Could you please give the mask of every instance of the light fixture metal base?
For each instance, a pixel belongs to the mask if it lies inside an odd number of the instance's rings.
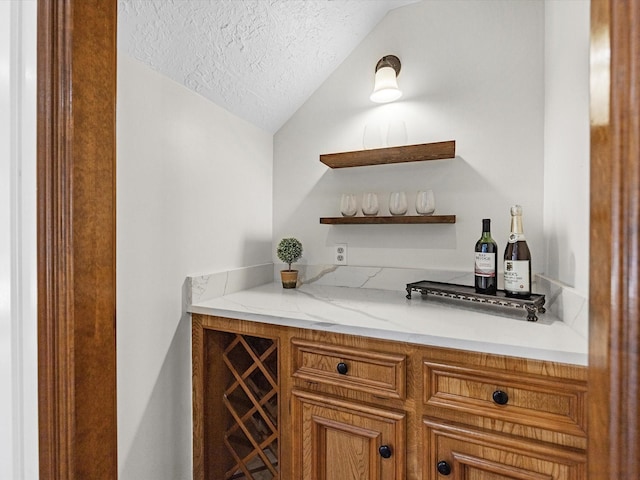
[[[401,68],[401,64],[400,60],[397,56],[393,55],[385,55],[377,62],[375,69],[375,73],[381,68],[386,67],[390,67],[394,69],[396,73],[396,76],[399,75]]]

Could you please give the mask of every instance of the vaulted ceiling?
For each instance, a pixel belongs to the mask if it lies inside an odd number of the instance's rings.
[[[390,10],[419,0],[119,0],[118,45],[119,49],[251,123],[273,133],[278,130]]]

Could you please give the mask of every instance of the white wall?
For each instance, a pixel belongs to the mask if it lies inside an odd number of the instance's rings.
[[[546,260],[545,271],[548,276],[573,287],[584,296],[588,296],[589,276],[589,66],[589,38],[590,4],[589,0],[563,1],[545,0],[545,27],[546,37],[545,60],[545,118],[544,225]]]
[[[0,157],[0,196],[0,254],[0,384],[2,388],[0,396],[0,476],[8,478],[13,477],[13,426],[12,422],[13,406],[12,331],[13,325],[11,304],[13,282],[11,265],[13,228],[12,221],[11,169],[12,165],[11,148],[11,72],[11,4],[2,2],[0,6]]]
[[[581,52],[588,47],[588,34],[584,39],[582,13],[577,24],[545,15],[545,1],[514,2],[509,0],[461,1],[432,0],[393,10],[300,109],[274,136],[274,241],[285,235],[296,235],[304,242],[306,264],[331,263],[331,246],[336,243],[348,243],[350,265],[428,268],[470,272],[473,264],[473,247],[481,233],[481,218],[491,218],[493,236],[503,250],[509,230],[509,206],[518,203],[524,207],[524,229],[532,252],[534,272],[541,273],[550,267],[546,259],[551,242],[543,219],[545,178],[545,109],[554,98],[545,95],[545,86],[557,94],[556,83],[568,79],[580,93],[589,86]],[[342,192],[377,191],[385,203],[391,190],[406,190],[411,204],[417,190],[431,187],[436,193],[436,213],[457,214],[456,225],[325,226],[318,223],[319,216],[339,216],[339,197]],[[405,143],[410,144],[456,139],[456,159],[450,160],[333,170],[318,162],[320,154]],[[373,85],[373,69],[378,59],[386,54],[398,54],[403,64],[398,81],[404,93],[402,100],[378,107],[367,99]],[[545,27],[555,20],[556,29],[566,29],[564,35],[571,36],[576,28],[580,37],[564,49],[567,56],[578,41],[581,56],[568,64],[559,76],[545,74]],[[571,236],[553,251],[577,249],[574,265],[581,263],[581,277],[588,273],[588,250],[583,246],[589,207],[587,201],[570,221]],[[577,120],[576,135],[562,139],[565,148],[587,153],[573,158],[584,168],[588,163],[588,142],[581,127],[588,118],[588,100],[578,95],[567,121]],[[578,195],[581,202],[588,184],[564,182],[564,190],[552,187],[549,205],[568,195]],[[549,2],[557,4],[571,3],[573,10],[588,11],[588,2]],[[371,142],[371,128],[380,130],[376,142]],[[562,40],[556,31],[550,41]],[[555,108],[561,113],[566,104]]]
[[[186,276],[271,262],[272,216],[272,136],[235,116],[120,52],[118,66],[117,169],[117,279],[118,431],[120,480],[174,480],[191,478],[191,393],[190,318],[183,313],[181,293]]]
[[[36,71],[36,0],[0,2],[0,479],[38,479],[37,373],[36,222],[36,147]]]
[[[329,263],[333,243],[348,243],[350,264],[470,271],[473,260],[472,251],[484,217],[492,217],[494,236],[503,249],[509,226],[509,206],[519,202],[525,209],[525,229],[534,257],[534,270],[552,275],[586,292],[588,264],[588,170],[588,144],[583,127],[588,117],[586,91],[588,79],[583,57],[588,46],[588,2],[547,2],[540,2],[432,0],[392,11],[273,138],[124,55],[119,60],[118,125],[118,386],[120,479],[175,479],[191,477],[190,322],[182,311],[180,292],[185,276],[265,263],[272,259],[272,241],[294,234],[305,243],[305,264]],[[319,216],[338,215],[339,195],[344,192],[407,190],[411,198],[421,188],[435,189],[438,213],[457,213],[457,225],[338,227],[318,225]],[[456,139],[458,157],[454,160],[339,170],[330,170],[318,161],[319,154],[363,148],[365,129],[368,143],[417,143]],[[398,54],[404,64],[399,80],[405,94],[401,102],[377,107],[368,101],[376,60],[388,53]],[[580,53],[577,57],[567,47],[544,46],[574,36]],[[570,211],[574,213],[565,229],[557,227]],[[565,183],[559,179],[575,171]],[[564,96],[569,84],[573,95]]]
[[[410,267],[470,271],[473,263],[473,248],[481,233],[481,218],[492,218],[493,236],[503,250],[509,229],[509,206],[518,203],[524,207],[524,227],[533,256],[533,271],[540,272],[544,269],[543,208],[544,56],[544,2],[430,0],[392,11],[274,137],[274,241],[285,235],[297,235],[304,243],[307,264],[329,263],[333,243],[348,243],[350,265]],[[368,190],[378,191],[386,203],[388,192],[398,189],[408,191],[410,206],[417,190],[432,187],[436,196],[436,213],[457,214],[456,225],[319,226],[318,217],[339,215],[339,196],[346,191],[361,193]],[[456,139],[458,156],[453,160],[331,170],[319,162],[319,154],[362,149],[364,128],[381,127],[378,144],[385,145],[388,126],[406,125],[406,135],[399,142],[411,144]],[[373,84],[373,69],[378,59],[386,54],[397,54],[403,63],[399,81],[405,96],[396,103],[376,107],[368,98]]]

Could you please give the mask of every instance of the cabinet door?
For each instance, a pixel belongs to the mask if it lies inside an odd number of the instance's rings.
[[[458,425],[441,423],[435,419],[424,419],[424,455],[423,476],[424,480],[443,480],[447,478],[458,480],[581,480],[586,478],[585,455],[576,450],[535,442],[524,441],[520,438],[469,429]]]
[[[296,479],[307,480],[400,480],[405,477],[405,414],[357,404],[300,391],[293,391],[293,404],[294,440],[296,458],[294,465]]]

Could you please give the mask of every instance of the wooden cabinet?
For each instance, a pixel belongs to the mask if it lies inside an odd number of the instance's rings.
[[[357,479],[460,480],[580,480],[586,477],[586,367],[426,346],[193,314],[194,480],[216,479],[345,480]]]
[[[292,376],[300,385],[293,393],[292,421],[294,428],[294,478],[304,480],[356,479],[361,480],[389,480],[406,478],[406,412],[389,406],[387,399],[405,399],[405,383],[406,355],[372,349],[365,349],[346,344],[330,343],[293,338],[291,342],[292,350]]]
[[[496,434],[491,432],[471,429],[463,426],[446,423],[439,419],[433,419],[426,417],[424,421],[424,443],[427,447],[424,451],[424,480],[441,480],[447,477],[458,480],[580,480],[586,479],[586,466],[584,453],[539,442],[526,442],[516,437]]]
[[[294,455],[298,457],[293,478],[304,480],[337,480],[342,479],[365,480],[401,480],[405,478],[405,414],[311,393],[295,390],[293,394]]]
[[[500,480],[504,479],[533,480],[580,480],[586,478],[586,397],[587,391],[583,368],[536,361],[471,353],[460,354],[452,351],[426,351],[423,360],[423,467],[423,480],[434,480],[449,476],[458,480]]]

